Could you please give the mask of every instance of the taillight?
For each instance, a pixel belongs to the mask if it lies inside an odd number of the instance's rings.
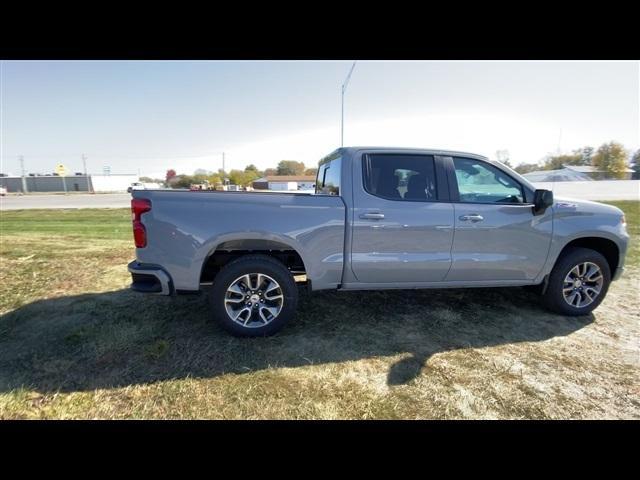
[[[151,202],[147,199],[137,199],[135,198],[131,200],[131,205],[133,229],[134,239],[136,248],[145,248],[147,243],[146,236],[146,230],[144,226],[141,222],[141,216],[142,214],[151,210]]]

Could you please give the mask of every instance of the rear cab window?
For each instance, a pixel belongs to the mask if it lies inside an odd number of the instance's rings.
[[[364,188],[368,193],[388,200],[411,201],[438,201],[434,159],[433,155],[409,154],[388,154],[370,154],[365,158],[364,169]]]
[[[316,189],[315,193],[321,195],[330,195],[339,196],[340,194],[341,176],[341,156],[333,157],[330,156],[320,161],[316,181]]]

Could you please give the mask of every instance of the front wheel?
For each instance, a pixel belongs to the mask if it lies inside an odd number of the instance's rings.
[[[556,312],[564,315],[573,316],[585,315],[593,311],[603,301],[609,286],[611,277],[609,265],[604,256],[593,250],[585,248],[571,248],[557,262],[550,275],[548,286],[543,298],[547,307]]]
[[[294,316],[297,305],[298,295],[297,286],[289,270],[279,261],[264,255],[248,255],[239,258],[224,266],[216,276],[210,295],[210,299],[214,318],[228,331],[237,336],[251,337],[272,335],[280,330]]]

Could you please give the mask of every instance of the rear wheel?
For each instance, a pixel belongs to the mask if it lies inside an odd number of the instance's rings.
[[[272,335],[281,329],[294,316],[297,305],[298,295],[296,284],[290,272],[281,262],[264,255],[247,255],[231,262],[222,268],[216,276],[211,292],[210,299],[214,317],[226,330],[235,335],[252,337]]]
[[[571,316],[585,315],[593,311],[603,300],[607,292],[610,282],[610,268],[604,256],[594,250],[576,247],[569,250],[558,260],[550,275],[547,289],[543,297],[547,307],[556,312]]]

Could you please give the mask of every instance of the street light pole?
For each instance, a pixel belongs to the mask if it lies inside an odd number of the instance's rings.
[[[19,155],[19,160],[21,168],[21,172],[22,190],[22,194],[27,193],[27,187],[25,175],[24,163],[24,159],[22,155]]]
[[[344,146],[344,96],[347,86],[356,63],[356,61],[354,61],[344,83],[342,84],[341,97],[341,147]]]

